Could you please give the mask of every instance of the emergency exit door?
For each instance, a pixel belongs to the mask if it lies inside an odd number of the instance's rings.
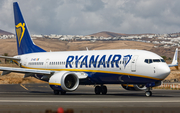
[[[133,57],[131,63],[131,70],[132,72],[136,72],[136,67],[138,56],[137,55]]]

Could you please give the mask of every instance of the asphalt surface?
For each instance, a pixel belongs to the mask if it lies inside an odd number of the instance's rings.
[[[10,85],[0,85],[0,112],[11,113],[43,113],[48,110],[56,111],[61,106],[64,110],[71,109],[76,113],[180,113],[180,90],[153,90],[153,97],[145,97],[145,91],[127,91],[122,89],[120,85],[108,85],[108,91],[107,95],[94,95],[94,86],[80,86],[77,90],[73,92],[69,92],[65,95],[54,95],[48,84],[14,84]]]

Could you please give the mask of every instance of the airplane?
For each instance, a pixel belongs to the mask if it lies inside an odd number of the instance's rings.
[[[175,51],[174,57],[172,63],[168,65],[163,59],[162,57],[152,52],[144,50],[123,49],[107,50],[99,50],[77,51],[69,51],[51,52],[47,52],[35,44],[32,39],[28,32],[27,25],[24,20],[18,4],[17,2],[14,2],[13,5],[14,12],[15,26],[17,45],[18,55],[14,56],[15,57],[0,56],[0,58],[10,59],[14,61],[20,68],[6,67],[0,67],[1,75],[5,75],[12,72],[21,73],[25,73],[24,77],[32,76],[43,81],[47,81],[54,92],[55,96],[59,94],[64,95],[68,92],[75,91],[79,85],[94,85],[95,87],[94,91],[96,95],[103,94],[103,95],[107,94],[107,84],[120,84],[124,89],[129,90],[140,91],[145,91],[145,95],[148,97],[152,96],[152,87],[161,85],[162,80],[166,78],[170,73],[170,68],[168,67],[178,66],[178,47]]]

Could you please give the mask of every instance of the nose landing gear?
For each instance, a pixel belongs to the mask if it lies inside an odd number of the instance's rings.
[[[95,94],[98,95],[102,93],[103,95],[107,94],[107,87],[103,85],[99,86],[96,86],[94,92],[95,90]]]
[[[149,87],[146,89],[149,90],[145,92],[145,95],[148,97],[152,96],[152,92],[150,90],[153,88]]]

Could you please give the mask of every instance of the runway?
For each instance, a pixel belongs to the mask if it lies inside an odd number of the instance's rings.
[[[75,113],[132,113],[179,113],[180,109],[180,90],[153,90],[153,97],[146,97],[143,91],[127,91],[122,89],[120,85],[108,85],[108,91],[107,95],[94,95],[94,86],[81,86],[74,92],[69,92],[65,95],[54,95],[48,84],[13,84],[11,85],[0,85],[0,112],[8,112],[12,113],[23,112],[44,113],[45,110],[50,109],[56,111],[58,107],[62,107],[66,110],[69,109],[73,109]]]

